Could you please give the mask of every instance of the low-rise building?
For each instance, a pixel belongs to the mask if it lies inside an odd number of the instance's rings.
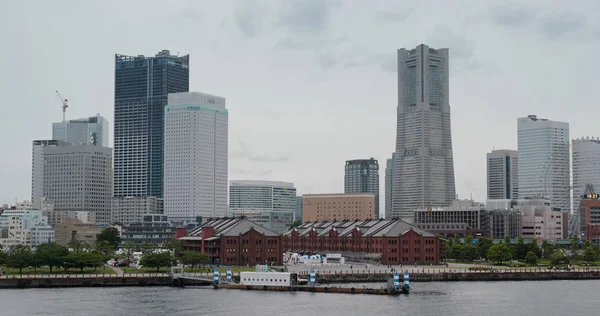
[[[371,193],[350,193],[346,194],[306,194],[302,196],[302,222],[322,221],[363,220],[375,219],[379,217],[375,212],[376,208],[375,203],[375,194]]]
[[[210,258],[211,264],[241,265],[272,264],[283,264],[283,258],[282,244],[280,235],[264,227],[245,218],[221,218],[219,219],[210,219],[206,222],[192,230],[185,237],[177,238],[182,242],[184,250],[206,253]]]
[[[101,225],[85,223],[78,219],[74,218],[69,218],[54,225],[55,235],[55,242],[66,247],[71,241],[76,240],[83,244],[94,245],[97,235],[108,226],[104,225]]]
[[[283,249],[286,251],[311,254],[340,253],[345,257],[354,260],[362,260],[366,259],[380,262],[387,265],[410,264],[439,264],[443,259],[440,252],[440,240],[435,234],[418,228],[397,218],[389,219],[306,223],[283,234]]]
[[[488,236],[490,232],[486,229],[487,225],[487,219],[484,214],[485,210],[485,206],[481,203],[475,202],[471,200],[454,200],[451,206],[447,207],[443,207],[420,209],[414,211],[414,225],[419,228],[425,230],[435,233],[449,235],[475,235]]]
[[[5,210],[0,216],[0,244],[5,246],[18,245],[18,244],[35,246],[54,241],[54,231],[48,223],[47,217],[42,215],[41,210]]]
[[[568,239],[568,212],[564,212],[557,208],[550,207],[550,200],[533,198],[531,199],[521,199],[517,200],[513,208],[521,213],[522,219],[522,237],[533,239]]]
[[[144,243],[159,244],[163,244],[170,241],[175,238],[175,226],[169,222],[168,217],[162,214],[145,214],[141,222],[123,226],[122,231],[122,240],[124,244],[132,242],[139,246]]]

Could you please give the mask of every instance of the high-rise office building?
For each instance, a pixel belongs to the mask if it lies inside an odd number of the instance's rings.
[[[455,187],[451,133],[449,94],[449,49],[434,49],[422,44],[411,50],[402,49],[398,50],[398,94],[396,155],[392,201],[392,212],[395,217],[411,218],[413,210],[431,207],[442,207],[450,205],[455,197]]]
[[[302,196],[296,196],[296,207],[294,217],[294,221],[300,220],[301,222],[302,220]]]
[[[487,154],[487,199],[518,199],[518,152],[514,150],[494,150]]]
[[[225,216],[227,211],[228,149],[228,112],[225,106],[225,98],[197,92],[169,93],[165,116],[164,203],[165,214],[175,220],[193,220],[198,217],[210,218]]]
[[[573,215],[576,215],[580,207],[579,206],[581,200],[585,192],[587,185],[591,184],[595,188],[600,188],[600,139],[588,138],[572,139],[572,163],[573,185],[573,198],[572,196]]]
[[[66,218],[76,218],[79,212],[85,212],[89,221],[97,223],[110,223],[111,217],[112,177],[112,149],[106,147],[80,145],[76,146],[50,146],[43,148],[43,196],[53,204],[53,210],[47,214],[52,225]]]
[[[518,119],[518,199],[537,197],[542,197],[550,201],[550,205],[555,208],[559,208],[563,211],[570,211],[570,166],[569,127],[568,123],[539,118],[535,114]]]
[[[32,143],[32,163],[31,194],[32,208],[38,210],[42,209],[42,203],[44,179],[44,155],[43,157],[44,148],[48,147],[63,146],[69,146],[70,143],[58,140],[34,140]]]
[[[250,220],[266,228],[279,233],[287,230],[293,222],[297,203],[296,190],[293,183],[276,181],[242,180],[230,181],[229,194],[229,205],[228,216],[245,216]]]
[[[392,204],[393,184],[393,180],[395,160],[395,153],[393,153],[392,158],[386,159],[385,180],[385,208],[384,219],[392,219]]]
[[[185,92],[189,91],[189,55],[181,56],[171,55],[168,50],[163,50],[154,57],[115,55],[115,62],[114,164],[114,196],[118,197],[137,196],[148,196],[163,197],[163,182],[164,108],[167,104],[167,97],[168,93]]]
[[[373,193],[375,196],[375,216],[379,218],[379,165],[377,159],[372,158],[368,159],[347,160],[345,166],[345,193]]]
[[[62,122],[53,123],[52,136],[52,140],[58,140],[70,143],[73,145],[90,145],[104,147],[109,147],[109,122],[103,117],[97,114],[97,116],[86,118],[70,120]]]

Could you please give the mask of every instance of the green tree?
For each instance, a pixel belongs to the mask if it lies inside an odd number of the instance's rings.
[[[534,239],[533,239],[526,245],[528,246],[528,250],[534,252],[534,253],[538,258],[542,256],[542,252],[540,247],[538,245],[537,241]]]
[[[528,245],[525,245],[524,240],[521,236],[517,239],[517,243],[513,248],[513,258],[519,260],[524,260],[529,250],[529,249]]]
[[[36,252],[37,259],[39,260],[40,265],[44,266],[48,266],[50,269],[50,273],[52,273],[54,267],[59,267],[64,265],[65,258],[69,253],[67,248],[58,244],[54,243],[46,243],[38,246]]]
[[[4,252],[0,250],[0,265],[4,265],[6,264],[6,260],[7,254]]]
[[[110,258],[114,257],[115,253],[115,250],[114,245],[109,242],[109,241],[104,240],[98,241],[97,239],[94,246],[94,250],[95,250],[99,252],[103,255],[104,262]]]
[[[104,229],[97,235],[96,236],[96,241],[106,241],[111,245],[112,245],[114,250],[116,250],[120,244],[122,240],[121,239],[119,231],[114,227],[109,227]]]
[[[478,251],[480,257],[487,260],[487,253],[489,249],[493,244],[493,242],[491,238],[479,238],[478,241],[477,245]]]
[[[568,259],[566,253],[564,249],[559,249],[553,252],[553,253],[550,257],[551,263],[557,265],[555,264],[567,263]]]
[[[534,251],[528,251],[524,259],[527,264],[532,265],[537,265],[537,259],[538,259]]]
[[[87,266],[89,267],[93,267],[95,271],[97,269],[96,268],[104,265],[106,260],[105,259],[104,255],[100,252],[96,250],[93,250],[86,253],[86,258]]]
[[[476,246],[471,243],[469,244],[464,244],[462,247],[460,257],[461,261],[467,262],[471,262],[478,258],[478,250]]]
[[[295,220],[292,224],[290,228],[292,229],[298,227],[302,225],[302,220]]]
[[[579,242],[579,238],[575,236],[576,237],[571,238],[570,241],[570,249],[573,254],[576,254],[580,248]]]
[[[487,256],[489,261],[500,263],[507,261],[510,261],[512,257],[510,248],[505,244],[496,244],[498,245],[494,245],[489,248]]]
[[[161,267],[170,267],[173,263],[173,258],[171,252],[162,252],[160,253],[150,253],[144,254],[141,261],[141,265],[153,268],[157,268],[157,273]]]
[[[164,244],[162,248],[165,249],[172,251],[176,259],[177,259],[181,258],[184,254],[183,249],[183,245],[181,241],[177,239],[172,239],[171,241]]]
[[[553,247],[545,240],[544,239],[542,243],[542,247],[543,257],[546,259],[550,259],[552,255],[554,252],[554,247]]]
[[[597,258],[597,254],[595,250],[592,246],[589,246],[585,248],[585,249],[583,257],[583,260],[589,263],[594,262]]]
[[[10,247],[6,260],[6,265],[11,268],[19,269],[19,273],[21,274],[23,268],[30,266],[33,255],[29,246],[25,245],[15,245]]]
[[[65,269],[68,268],[79,268],[82,273],[85,267],[87,267],[87,263],[86,259],[87,253],[83,252],[75,251],[73,251],[68,253],[65,257],[65,263],[64,265]]]
[[[203,264],[207,264],[210,262],[210,258],[207,254],[194,251],[186,251],[182,257],[182,263],[193,266],[191,267],[193,268]]]
[[[508,235],[506,235],[504,239],[504,243],[510,247],[511,244],[510,240],[511,242],[511,237]]]

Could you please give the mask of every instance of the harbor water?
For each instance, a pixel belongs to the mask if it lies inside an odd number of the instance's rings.
[[[271,292],[213,289],[206,287],[188,287],[184,288],[156,287],[82,288],[0,290],[0,316],[23,315],[143,315],[147,316],[156,315],[277,315],[293,316],[298,315],[338,315],[342,316],[363,315],[438,315],[453,316],[476,315],[542,315],[546,316],[579,315],[595,315],[600,305],[600,281],[522,281],[518,282],[458,282],[412,283],[412,290],[410,295],[396,297],[341,294]],[[354,284],[352,286],[380,287],[384,284]]]

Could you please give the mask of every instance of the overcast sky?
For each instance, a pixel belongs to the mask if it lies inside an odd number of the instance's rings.
[[[503,148],[516,149],[516,117],[531,115],[570,122],[571,137],[600,136],[597,110],[600,36],[600,24],[595,17],[600,8],[600,2],[580,0],[575,6],[565,1],[360,1],[317,0],[279,1],[153,1],[1,1],[0,6],[0,77],[1,107],[0,204],[30,199],[31,163],[31,140],[51,138],[51,123],[61,120],[61,104],[54,92],[57,88],[70,102],[67,118],[81,118],[99,113],[109,119],[112,139],[114,95],[114,53],[152,56],[163,48],[190,57],[190,90],[225,96],[229,113],[229,179],[259,179],[295,182],[299,194],[343,192],[344,160],[374,157],[380,161],[381,197],[383,211],[385,161],[395,149],[397,92],[396,49],[425,43],[434,48],[450,48],[450,95],[456,186],[460,198],[486,199],[486,151]]]

